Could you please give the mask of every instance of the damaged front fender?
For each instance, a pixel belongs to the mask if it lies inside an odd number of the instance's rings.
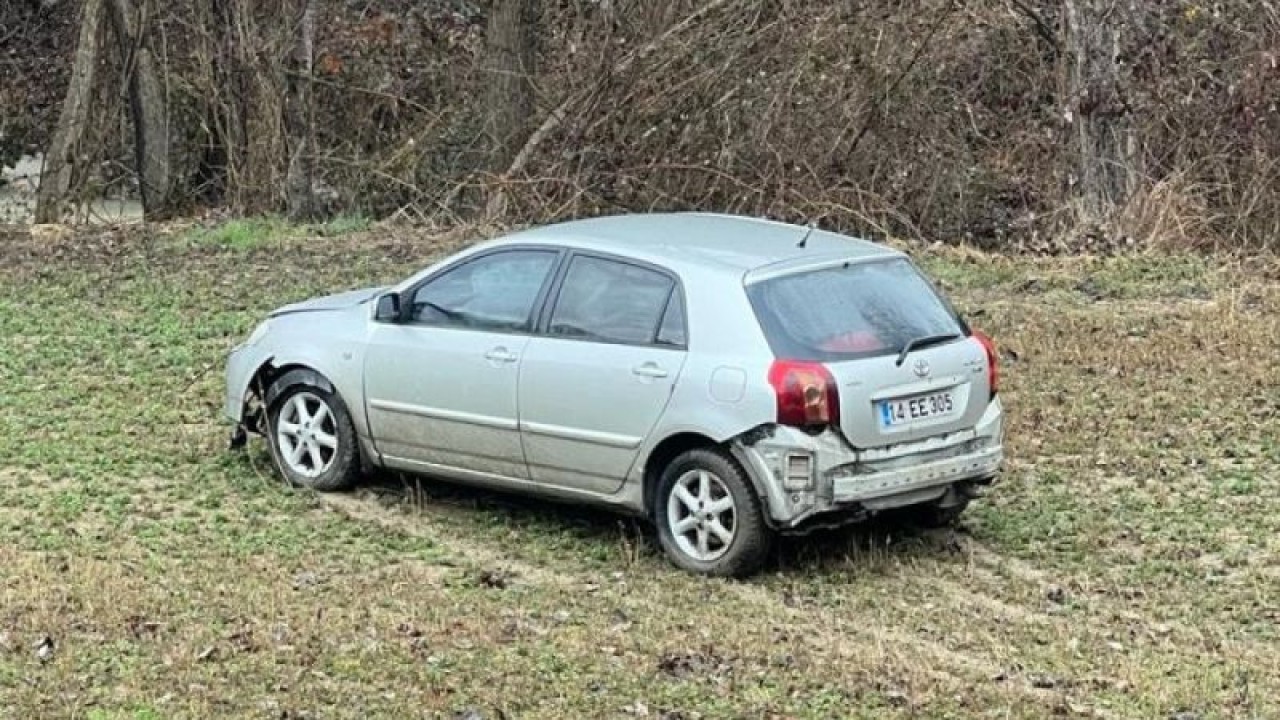
[[[247,402],[250,396],[251,384],[261,368],[271,361],[271,354],[253,345],[242,345],[231,352],[228,357],[225,381],[224,415],[236,425],[246,425]]]

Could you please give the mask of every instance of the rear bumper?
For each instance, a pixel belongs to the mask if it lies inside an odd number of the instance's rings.
[[[991,477],[997,473],[1003,458],[1002,446],[997,444],[970,453],[896,469],[832,477],[833,503],[859,502],[874,509],[881,509],[898,505],[875,501],[906,494],[914,494],[922,490],[935,487],[941,492],[954,483],[970,479]]]
[[[844,511],[876,511],[942,499],[950,488],[993,478],[998,472],[1003,459],[1002,409],[998,400],[992,403],[977,425],[966,430],[888,447],[861,450],[851,447],[838,432],[829,431],[813,435],[792,428],[774,427],[739,438],[731,445],[735,455],[748,470],[767,505],[770,522],[779,529],[794,529],[816,516]],[[808,482],[793,476],[796,464],[812,468]]]

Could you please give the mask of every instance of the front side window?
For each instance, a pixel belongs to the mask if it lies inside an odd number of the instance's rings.
[[[802,361],[831,362],[894,353],[914,339],[963,334],[964,330],[957,317],[918,270],[905,258],[882,261],[864,262],[793,274],[758,282],[748,287],[748,296],[775,356]]]
[[[510,250],[491,254],[466,262],[431,279],[414,293],[412,308],[413,322],[428,325],[497,331],[527,331],[530,327],[534,306],[558,255],[552,250]]]
[[[663,273],[626,263],[584,256],[573,258],[566,275],[550,322],[549,333],[554,336],[602,342],[633,344],[653,344],[656,339],[671,296],[679,293],[672,279]]]

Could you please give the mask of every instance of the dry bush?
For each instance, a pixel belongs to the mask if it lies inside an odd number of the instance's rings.
[[[0,4],[0,167],[9,165],[22,155],[44,146],[51,136],[61,105],[61,95],[70,76],[70,56],[74,49],[76,30],[76,10],[70,3],[62,3],[42,12],[27,2],[7,0]],[[66,62],[49,62],[47,58],[67,58]]]
[[[1056,0],[923,0],[914,4],[887,0],[562,0],[542,2],[536,130],[507,173],[489,169],[483,134],[487,77],[483,55],[486,3],[463,0],[393,0],[377,4],[329,0],[320,27],[316,57],[317,166],[334,208],[443,223],[481,216],[494,193],[505,195],[505,221],[532,222],[618,211],[691,208],[766,215],[868,234],[1054,252],[1160,245],[1271,248],[1280,225],[1280,54],[1280,13],[1273,2],[1169,0],[1126,5],[1116,103],[1129,133],[1131,196],[1102,221],[1082,223],[1076,205],[1079,164],[1071,138],[1081,99],[1068,97],[1062,11]],[[165,6],[158,22],[180,141],[176,151],[193,202],[258,213],[281,208],[288,149],[282,124],[284,69],[294,30],[287,3],[178,0]]]

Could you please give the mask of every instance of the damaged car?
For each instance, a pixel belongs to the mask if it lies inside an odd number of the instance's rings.
[[[996,352],[991,339],[970,328],[907,255],[889,247],[821,230],[759,219],[696,213],[620,215],[534,228],[475,245],[390,287],[349,292],[290,305],[272,312],[228,358],[225,413],[236,426],[234,445],[253,432],[264,435],[279,474],[295,485],[320,490],[347,488],[375,467],[636,513],[652,520],[665,553],[680,568],[709,575],[742,576],[760,569],[775,537],[906,508],[926,523],[950,523],[996,478],[1002,458],[1002,417]]]

